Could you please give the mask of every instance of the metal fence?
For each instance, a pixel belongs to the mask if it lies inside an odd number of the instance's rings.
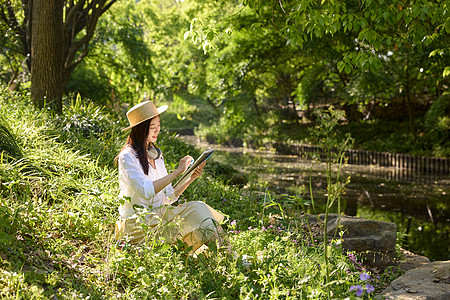
[[[450,175],[450,159],[444,158],[414,156],[406,154],[400,154],[361,150],[349,150],[345,152],[345,157],[348,159],[347,164],[364,165],[373,165],[385,167],[391,167],[399,171],[403,170],[412,171],[423,174],[446,175]],[[307,157],[311,157],[311,154],[315,154],[320,156],[323,160],[325,157],[325,151],[319,147],[308,145],[288,145],[280,143],[276,143],[271,146],[276,149],[278,153],[283,154],[295,155]]]

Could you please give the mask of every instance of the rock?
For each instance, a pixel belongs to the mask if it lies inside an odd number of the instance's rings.
[[[450,261],[437,261],[409,270],[403,275],[393,281],[390,286],[381,293],[375,297],[375,299],[404,300],[402,299],[421,300],[445,300],[450,299]]]
[[[403,258],[399,266],[403,271],[408,271],[415,268],[420,267],[429,263],[430,263],[430,261],[427,257],[415,254],[404,249],[401,249],[403,256]]]
[[[382,269],[390,265],[394,264],[396,237],[396,225],[393,223],[376,221],[355,217],[345,215],[341,215],[340,222],[337,214],[328,214],[327,236],[337,238],[339,233],[338,226],[344,232],[342,245],[343,249],[361,253],[364,263],[368,266],[374,268]],[[317,216],[305,216],[307,221],[311,225],[317,222],[323,222],[326,216],[322,214]]]
[[[328,223],[328,228],[327,232],[330,237],[334,236],[337,231],[338,225],[343,232],[343,248],[349,250],[360,252],[368,251],[385,253],[391,256],[395,255],[396,231],[396,225],[393,223],[376,221],[360,218],[342,215],[339,223],[339,218],[333,218]]]

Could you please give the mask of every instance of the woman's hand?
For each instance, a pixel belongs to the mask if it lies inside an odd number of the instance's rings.
[[[206,163],[206,161],[205,161],[195,169],[188,181],[187,181],[182,185],[178,186],[175,190],[175,194],[178,198],[184,191],[193,181],[201,176],[203,172],[203,168]],[[181,166],[181,162],[180,160],[180,164]]]
[[[191,179],[192,181],[198,178],[202,175],[203,171],[203,168],[206,163],[206,161],[203,162],[203,163],[196,168],[194,172],[191,176]]]
[[[178,175],[180,175],[184,172],[185,172],[188,167],[190,163],[194,161],[192,157],[188,155],[187,155],[181,159],[180,160],[179,164],[176,170],[178,173]]]

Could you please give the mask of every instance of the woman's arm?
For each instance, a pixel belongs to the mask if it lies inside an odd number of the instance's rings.
[[[154,189],[156,194],[160,192],[162,190],[169,184],[177,177],[183,173],[187,168],[189,164],[193,159],[191,156],[187,155],[181,159],[178,166],[176,170],[165,176],[161,178],[154,181],[153,182]],[[175,191],[175,195],[177,195],[176,193]]]
[[[191,176],[189,180],[180,186],[177,187],[174,192],[175,196],[178,198],[186,189],[193,181],[201,176],[203,172],[203,168],[206,163],[206,161],[196,168],[194,172]]]

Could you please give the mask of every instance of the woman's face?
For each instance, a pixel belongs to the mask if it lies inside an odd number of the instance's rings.
[[[160,118],[158,115],[151,120],[149,128],[149,134],[147,140],[148,143],[154,143],[157,141],[158,135],[160,131]]]

